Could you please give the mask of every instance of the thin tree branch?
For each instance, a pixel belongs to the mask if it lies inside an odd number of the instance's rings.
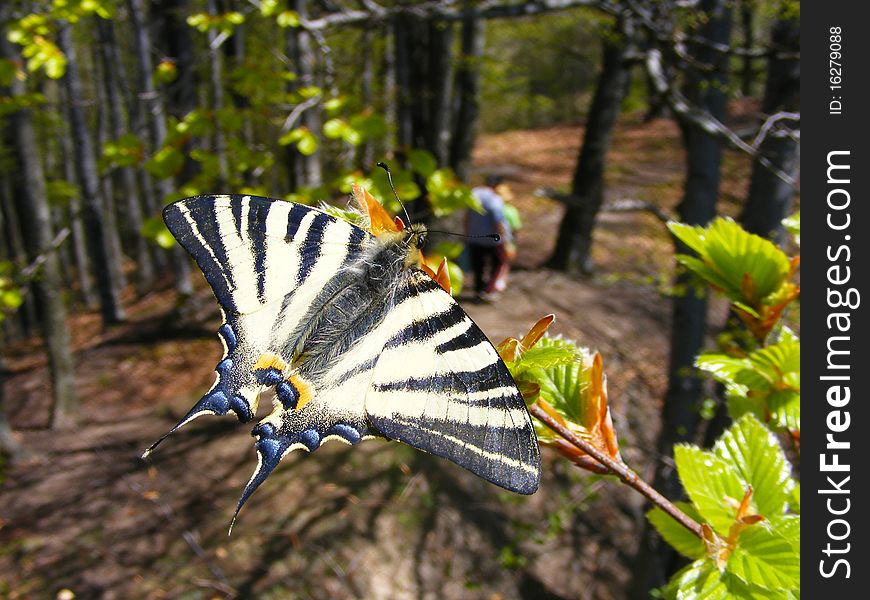
[[[796,182],[792,176],[778,168],[768,159],[760,154],[757,148],[745,142],[733,131],[707,112],[692,105],[683,94],[676,90],[666,75],[662,63],[661,51],[657,49],[652,49],[647,52],[647,59],[645,63],[646,70],[658,92],[665,98],[670,109],[681,118],[712,136],[725,142],[732,147],[746,153],[756,159],[764,166],[769,169],[779,178],[787,184],[794,186]]]
[[[557,434],[599,462],[626,484],[633,488],[660,508],[684,527],[698,537],[703,539],[702,526],[678,508],[640,477],[625,464],[612,458],[603,451],[580,437],[549,415],[545,410],[535,403],[529,407],[529,412]]]

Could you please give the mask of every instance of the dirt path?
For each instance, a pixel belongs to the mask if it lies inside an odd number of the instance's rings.
[[[329,444],[310,457],[292,454],[248,503],[230,538],[225,533],[237,498],[256,462],[247,427],[229,419],[201,419],[166,442],[147,465],[137,455],[187,409],[209,385],[221,350],[215,338],[216,313],[205,293],[201,320],[182,329],[160,307],[171,306],[172,296],[159,292],[131,307],[132,323],[102,335],[93,316],[78,317],[75,328],[79,390],[83,400],[82,427],[60,434],[42,429],[48,418],[46,371],[37,348],[23,345],[8,359],[13,375],[6,385],[14,423],[32,456],[0,470],[0,598],[48,598],[67,588],[79,598],[602,598],[620,598],[629,578],[642,504],[614,482],[586,475],[547,453],[541,491],[527,498],[503,492],[455,466],[395,443],[367,442],[355,449]],[[493,304],[465,307],[493,341],[521,333],[542,314],[557,313],[553,331],[600,350],[604,356],[615,419],[627,460],[640,472],[650,469],[667,353],[668,302],[657,292],[657,278],[668,266],[666,238],[655,220],[644,215],[606,215],[601,223],[595,256],[603,271],[595,281],[581,282],[537,267],[548,254],[559,216],[558,207],[531,194],[536,186],[567,184],[581,134],[576,127],[490,136],[480,147],[477,164],[515,165],[520,176],[511,183],[526,224],[519,238],[521,259],[506,293]],[[657,163],[615,167],[608,175],[616,194],[654,193],[664,207],[677,201],[672,189],[679,170],[650,150]],[[617,137],[616,158],[656,146],[677,133],[662,123],[645,128],[635,124],[624,127]]]

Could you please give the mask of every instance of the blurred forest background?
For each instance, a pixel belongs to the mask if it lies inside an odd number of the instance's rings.
[[[345,205],[352,181],[362,183],[394,209],[384,175],[373,163],[386,160],[413,217],[450,231],[462,231],[462,212],[474,203],[469,189],[491,173],[503,176],[524,225],[517,235],[519,254],[507,291],[491,304],[463,304],[493,342],[521,333],[545,313],[557,314],[554,331],[601,351],[607,366],[613,414],[628,461],[670,499],[681,495],[669,455],[674,442],[713,440],[729,420],[714,385],[698,376],[692,361],[724,327],[727,308],[702,294],[678,293],[689,280],[675,269],[675,244],[663,223],[670,218],[699,225],[729,214],[750,231],[783,243],[782,219],[796,210],[799,157],[799,2],[774,0],[5,0],[0,9],[0,597],[161,598],[644,598],[682,563],[644,522],[644,499],[545,453],[541,491],[527,498],[504,492],[449,463],[396,444],[328,445],[311,457],[291,454],[247,506],[229,539],[225,529],[254,461],[247,429],[231,419],[202,419],[163,445],[148,464],[138,455],[177,420],[210,385],[221,348],[215,339],[219,311],[204,280],[164,227],[159,211],[169,202],[199,193],[251,193],[313,204]],[[437,250],[456,259],[456,241]]]

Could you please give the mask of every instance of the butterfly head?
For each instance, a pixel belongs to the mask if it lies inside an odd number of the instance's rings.
[[[425,225],[421,223],[415,223],[406,228],[404,232],[405,236],[406,244],[411,247],[421,250],[426,244],[428,235],[428,231]]]

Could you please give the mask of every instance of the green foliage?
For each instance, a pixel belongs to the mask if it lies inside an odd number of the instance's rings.
[[[693,533],[688,530],[661,509],[657,507],[652,509],[647,513],[647,517],[665,541],[681,554],[691,559],[701,558],[705,553],[705,547],[703,541]],[[701,521],[701,517],[693,505],[687,502],[675,502],[676,506],[695,521]]]
[[[787,335],[779,342],[738,357],[722,353],[703,353],[695,362],[699,368],[709,373],[726,388],[732,418],[737,418],[748,412],[779,430],[789,429],[800,430],[800,342],[795,336]]]
[[[126,133],[118,139],[106,142],[103,147],[100,167],[103,171],[112,167],[131,167],[140,164],[144,157],[144,148],[142,142],[137,135],[130,133]]]
[[[799,211],[789,217],[785,218],[782,222],[787,231],[793,235],[798,247],[800,244],[800,211]]]
[[[687,445],[677,445],[674,453],[677,472],[692,502],[684,511],[708,528],[703,544],[693,535],[679,531],[678,525],[657,508],[648,514],[650,521],[668,542],[695,562],[675,575],[664,591],[667,598],[729,598],[788,597],[782,590],[798,590],[800,586],[799,516],[790,508],[797,487],[790,474],[790,466],[775,436],[752,415],[744,415],[727,430],[710,451]]]
[[[20,307],[23,302],[23,295],[20,288],[13,281],[12,276],[14,269],[14,265],[9,261],[0,261],[0,323],[4,320],[8,314],[12,313]]]
[[[162,248],[167,249],[171,248],[175,243],[175,239],[167,228],[162,218],[157,216],[147,219],[143,225],[142,232],[143,237],[153,242]]]
[[[245,18],[242,13],[235,11],[231,11],[226,13],[215,15],[211,15],[207,13],[197,13],[187,17],[187,24],[197,30],[203,33],[213,29],[225,34],[231,34],[236,27],[244,23]]]
[[[698,254],[698,256],[679,255],[678,260],[711,285],[721,291],[737,306],[754,316],[759,316],[759,307],[778,298],[792,271],[788,257],[770,241],[747,232],[730,218],[717,218],[707,228],[671,222],[668,226],[674,235]]]

